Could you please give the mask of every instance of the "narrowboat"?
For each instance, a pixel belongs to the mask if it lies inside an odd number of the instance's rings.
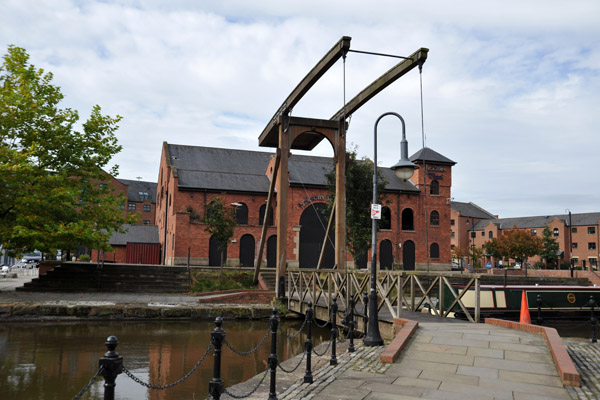
[[[590,318],[590,298],[600,303],[600,286],[552,286],[530,285],[480,285],[480,314],[482,318],[490,317],[514,320],[519,320],[521,308],[522,293],[525,292],[532,321],[537,318],[538,308],[544,319],[579,319]],[[475,288],[470,288],[461,299],[464,306],[472,315],[475,307]],[[455,296],[447,289],[444,293],[444,308],[448,307],[454,302]],[[457,303],[451,311],[455,313],[455,318],[466,319],[465,313]],[[458,295],[465,287],[453,286]],[[538,305],[538,295],[540,300]]]

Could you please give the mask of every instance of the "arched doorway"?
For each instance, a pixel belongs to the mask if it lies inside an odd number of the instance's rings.
[[[299,264],[301,268],[315,268],[317,267],[326,230],[327,224],[326,210],[327,206],[323,203],[314,203],[308,206],[301,216],[300,221],[301,228],[300,233],[300,239]],[[328,239],[330,241],[327,247],[322,266],[322,268],[332,268],[335,262],[334,241],[334,236],[332,231]]]
[[[391,270],[393,266],[393,258],[392,245],[391,241],[387,240],[380,241],[379,255],[380,269],[386,269]]]
[[[246,234],[241,237],[240,242],[239,258],[241,267],[251,268],[254,267],[255,247],[255,241],[253,236],[249,234]]]
[[[220,241],[213,235],[209,240],[209,266],[220,266],[222,258],[223,252],[219,250]]]
[[[367,254],[368,252],[366,250],[358,256],[355,260],[355,267],[359,269],[366,269],[367,267]]]
[[[410,270],[415,270],[415,245],[413,241],[409,240],[403,244],[403,268],[405,271]]]
[[[266,266],[272,268],[276,267],[276,263],[277,241],[277,235],[273,235],[268,238],[266,246],[267,246],[267,262]]]

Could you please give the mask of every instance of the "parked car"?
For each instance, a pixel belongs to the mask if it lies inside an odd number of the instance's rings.
[[[0,274],[5,275],[9,272],[11,268],[9,266],[3,265],[5,266],[2,266]]]
[[[42,257],[42,253],[36,250],[32,253],[28,253],[23,255],[22,261],[25,262],[33,261],[37,262],[41,261]]]

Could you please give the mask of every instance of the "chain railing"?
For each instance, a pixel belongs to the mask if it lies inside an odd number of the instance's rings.
[[[108,350],[100,359],[98,371],[74,398],[76,400],[81,398],[97,380],[100,375],[104,378],[104,400],[115,400],[115,381],[118,375],[122,373],[141,386],[154,390],[167,390],[184,382],[195,372],[213,350],[213,376],[208,385],[209,399],[219,400],[223,396],[240,399],[252,396],[265,381],[270,372],[269,400],[277,400],[276,387],[276,372],[278,368],[285,373],[293,373],[305,362],[306,368],[303,379],[304,383],[313,383],[311,354],[315,354],[321,358],[331,349],[330,365],[337,365],[336,346],[339,337],[336,317],[338,312],[337,298],[333,297],[328,320],[326,324],[331,323],[330,340],[323,352],[318,352],[314,349],[312,335],[312,325],[320,326],[314,321],[314,313],[312,302],[308,302],[305,318],[299,330],[291,336],[282,332],[279,326],[279,317],[277,313],[277,308],[273,308],[269,324],[269,328],[257,346],[248,351],[241,351],[233,347],[227,340],[221,316],[215,319],[215,327],[211,333],[209,344],[198,362],[181,378],[174,382],[163,385],[156,385],[143,381],[123,365],[123,357],[118,354],[116,350],[119,343],[116,336],[109,336],[105,343]],[[271,352],[268,358],[268,368],[254,387],[247,393],[239,394],[226,388],[221,373],[223,344],[234,353],[243,356],[252,354],[259,350],[267,340],[271,332]],[[279,331],[289,338],[294,338],[304,331],[306,327],[305,349],[297,365],[291,369],[284,368],[279,362],[277,352],[277,335]],[[352,307],[350,311],[349,337],[353,348],[354,311]]]

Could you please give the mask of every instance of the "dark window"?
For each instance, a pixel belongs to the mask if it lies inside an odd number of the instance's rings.
[[[414,222],[413,213],[412,209],[408,208],[407,208],[402,211],[402,230],[414,230]]]
[[[390,230],[391,228],[391,212],[389,207],[388,207],[383,206],[382,209],[381,218],[379,222],[379,228],[381,229]]]
[[[430,247],[430,254],[431,258],[435,259],[439,259],[440,256],[439,251],[439,245],[436,243],[432,243]]]
[[[572,244],[572,248],[574,249],[578,248],[578,244],[579,243],[575,242],[573,243]]]
[[[104,183],[102,183],[99,185],[100,189],[103,189],[107,187],[108,186]]]
[[[119,208],[122,210],[126,209],[125,208],[125,206],[122,202],[120,205],[119,203]]]
[[[485,237],[485,231],[482,231],[481,234],[482,237]]]
[[[535,229],[531,229],[531,235],[536,235],[537,234],[537,230]]]
[[[450,220],[450,225],[453,226],[455,225],[455,220],[453,219]]]
[[[553,231],[553,235],[554,237],[558,237],[559,235],[559,230],[558,228],[554,228]]]
[[[439,182],[436,180],[432,180],[430,184],[430,195],[439,195]]]
[[[471,232],[471,238],[475,238],[476,236],[476,232],[472,231]]]
[[[267,205],[265,204],[264,204],[260,207],[259,212],[259,224],[262,226],[264,222],[265,214]],[[267,222],[268,226],[273,226],[273,214],[272,209],[271,207],[271,212],[269,218]]]
[[[590,257],[589,259],[590,265],[596,267],[597,265],[597,258],[594,257]]]
[[[588,250],[595,250],[596,248],[596,243],[594,242],[589,242],[588,245]]]
[[[147,204],[145,204],[143,210],[144,208],[144,212],[150,212],[151,210],[151,206]]]
[[[488,236],[491,240],[493,237],[493,232],[491,231],[488,232]]]
[[[438,212],[435,210],[431,212],[430,217],[430,225],[433,226],[439,226],[439,212]]]
[[[148,200],[150,200],[151,199],[149,193],[147,192],[139,192],[139,194],[141,201]]]
[[[248,207],[243,203],[235,203],[234,202],[236,223],[239,225],[247,225],[248,223]]]
[[[454,238],[455,236],[455,232],[453,231],[451,231],[451,238]]]
[[[588,234],[595,234],[595,227],[588,227]]]
[[[136,210],[136,204],[134,203],[128,203],[128,210]]]
[[[574,227],[572,228],[571,229],[572,234],[573,233],[577,233],[577,229],[578,228]]]
[[[148,220],[143,220],[143,224],[145,225],[149,225],[150,223],[150,221]]]

